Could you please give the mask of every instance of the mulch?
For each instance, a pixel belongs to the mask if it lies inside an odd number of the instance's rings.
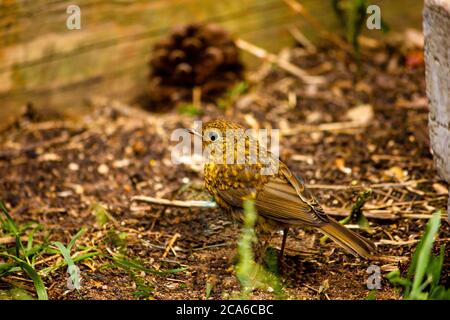
[[[287,297],[291,299],[365,299],[370,292],[367,288],[367,268],[372,264],[379,266],[383,275],[398,268],[405,270],[430,214],[447,205],[448,187],[437,176],[430,151],[427,130],[428,113],[425,86],[423,61],[410,58],[421,49],[406,49],[382,42],[363,47],[359,64],[349,53],[328,44],[318,46],[316,55],[300,47],[287,50],[282,54],[311,74],[324,76],[324,85],[307,84],[278,68],[263,63],[258,71],[248,75],[249,91],[228,100],[229,108],[223,109],[211,104],[203,104],[200,116],[181,114],[175,109],[166,113],[152,113],[101,97],[92,100],[93,111],[77,120],[59,119],[37,122],[28,116],[19,118],[14,125],[0,135],[0,196],[17,222],[37,221],[50,233],[50,240],[66,243],[83,225],[87,230],[76,245],[96,247],[103,252],[125,251],[128,257],[142,261],[149,268],[163,270],[185,266],[187,271],[161,276],[140,273],[136,275],[111,265],[101,256],[80,263],[82,286],[79,292],[67,291],[67,272],[63,267],[44,279],[51,299],[136,299],[137,277],[152,286],[151,299],[205,299],[207,283],[212,285],[210,299],[233,298],[240,291],[234,268],[239,227],[218,209],[178,208],[132,202],[131,198],[136,195],[183,200],[206,200],[210,198],[203,187],[201,167],[187,164],[174,165],[171,160],[172,142],[169,136],[174,129],[192,127],[193,121],[227,117],[248,127],[281,129],[281,159],[297,174],[302,176],[328,212],[338,218],[347,215],[359,191],[370,188],[374,191],[362,210],[370,222],[370,230],[363,230],[353,223],[351,227],[378,244],[379,256],[375,261],[363,261],[348,255],[330,241],[321,244],[319,232],[300,228],[291,231],[281,275]],[[381,289],[376,292],[377,299],[401,299],[399,291],[383,279]],[[103,203],[110,216],[109,222],[100,227],[92,206]],[[437,245],[450,243],[450,225],[443,219]],[[274,298],[270,291],[256,290],[251,296],[255,299]],[[449,286],[450,261],[446,258],[442,282]],[[119,234],[126,234],[125,243],[118,244],[115,240]],[[277,249],[282,239],[279,235],[270,244]],[[55,261],[47,261],[41,266],[50,266]],[[0,279],[0,288],[9,284]]]

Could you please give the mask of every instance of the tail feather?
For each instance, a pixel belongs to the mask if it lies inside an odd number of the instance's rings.
[[[353,232],[333,219],[330,218],[330,221],[321,227],[320,226],[320,230],[329,237],[336,242],[346,250],[355,256],[361,256],[367,260],[376,249],[373,243],[361,236]]]

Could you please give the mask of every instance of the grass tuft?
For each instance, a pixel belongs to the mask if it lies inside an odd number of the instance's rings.
[[[48,295],[43,280],[34,267],[34,258],[38,252],[42,250],[42,246],[33,246],[33,240],[34,232],[31,232],[28,237],[27,247],[24,247],[21,239],[21,235],[18,228],[2,201],[0,201],[0,209],[5,217],[5,219],[0,218],[3,229],[11,232],[15,238],[15,254],[10,254],[6,252],[0,252],[0,256],[3,256],[13,261],[13,263],[7,263],[0,265],[1,276],[17,271],[16,267],[20,267],[30,278],[33,282],[39,300],[48,300]]]
[[[447,289],[441,285],[439,285],[440,277],[444,260],[445,245],[440,246],[440,253],[438,256],[432,255],[433,244],[438,233],[441,220],[442,212],[439,210],[433,214],[426,226],[424,234],[417,246],[411,261],[406,277],[402,277],[399,270],[392,271],[386,277],[392,284],[402,286],[404,290],[403,294],[405,299],[412,300],[450,300],[450,289]]]
[[[67,247],[66,247],[60,242],[54,242],[54,244],[59,250],[64,259],[64,260],[68,267],[68,272],[70,277],[71,283],[71,288],[79,290],[81,281],[78,269],[79,270],[71,256],[70,252],[74,245],[76,240],[81,237],[85,230],[83,227],[76,235],[72,238]]]

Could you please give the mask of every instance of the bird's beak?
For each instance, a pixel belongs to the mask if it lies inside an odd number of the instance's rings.
[[[195,135],[201,138],[202,138],[202,135],[198,132],[193,129],[186,129],[186,132],[187,130],[190,134]]]

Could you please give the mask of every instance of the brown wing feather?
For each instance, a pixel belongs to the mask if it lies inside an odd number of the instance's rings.
[[[243,188],[231,188],[227,190],[221,190],[218,195],[220,198],[231,206],[241,208],[243,207],[243,199],[247,197],[251,192],[251,190]]]
[[[319,218],[311,206],[299,197],[296,190],[287,180],[283,180],[278,178],[275,178],[270,180],[258,194],[256,201],[256,207],[259,214],[266,217],[283,223],[292,224],[304,224],[319,227],[324,223],[323,218]]]
[[[283,223],[290,224],[304,224],[319,227],[324,223],[328,222],[328,218],[313,195],[306,189],[302,181],[296,178],[283,163],[280,163],[280,172],[279,176],[270,178],[257,193],[255,205],[259,214],[264,217]],[[219,195],[223,201],[234,207],[242,207],[243,199],[257,190],[253,188],[228,188],[230,189],[220,191]]]
[[[287,166],[284,163],[280,162],[280,168],[279,172],[289,183],[295,190],[299,198],[311,208],[319,219],[325,222],[328,222],[328,218],[324,212],[323,209],[314,196],[306,187],[302,179],[298,176],[294,176]]]

